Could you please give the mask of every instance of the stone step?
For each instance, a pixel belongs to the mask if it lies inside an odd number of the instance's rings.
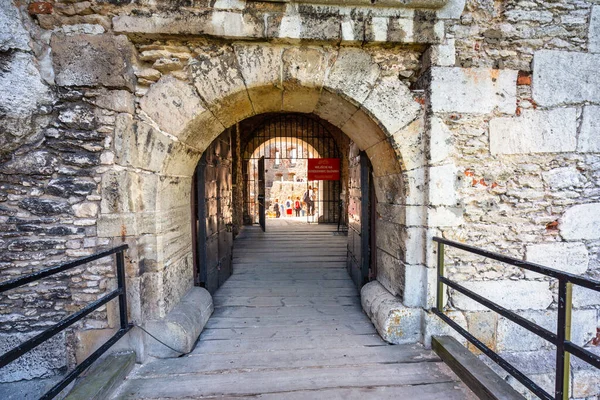
[[[292,326],[296,325],[306,327],[318,326],[326,324],[354,324],[352,325],[368,324],[372,325],[371,321],[364,315],[348,316],[340,318],[333,316],[293,317],[265,317],[243,318],[215,317],[211,317],[205,326],[206,329],[255,327],[264,326],[272,327],[283,326]]]

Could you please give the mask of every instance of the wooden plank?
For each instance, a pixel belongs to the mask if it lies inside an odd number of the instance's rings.
[[[278,326],[289,326],[293,325],[305,327],[319,326],[325,324],[340,324],[367,325],[372,326],[371,322],[366,315],[345,315],[341,317],[333,316],[322,316],[304,317],[288,316],[241,318],[219,317],[211,317],[205,326],[205,329],[228,328],[237,328],[250,327],[267,326],[271,327]]]
[[[299,296],[305,297],[310,296],[359,296],[359,292],[354,287],[336,288],[327,288],[307,286],[300,288],[292,285],[290,286],[272,288],[274,287],[260,287],[232,288],[228,287],[219,289],[212,298],[214,299],[221,297],[240,296],[244,297],[263,296],[261,297],[274,296],[284,296],[288,297]]]
[[[249,395],[269,393],[279,393],[302,390],[311,390],[329,388],[344,388],[372,386],[386,386],[391,384],[390,377],[394,377],[393,385],[420,385],[434,383],[445,383],[458,380],[442,363],[430,363],[390,364],[375,365],[365,368],[360,366],[324,368],[312,368],[266,371],[256,371],[237,373],[201,375],[193,374],[178,375],[176,385],[171,376],[146,379],[132,379],[120,394],[125,398],[157,398],[166,397],[170,398],[215,395]]]
[[[258,339],[247,338],[243,339],[221,340],[200,340],[191,354],[203,354],[228,353],[239,354],[245,352],[276,351],[279,350],[295,351],[303,349],[314,349],[325,348],[329,349],[340,348],[346,348],[370,346],[380,346],[389,347],[390,345],[385,342],[377,335],[359,335],[342,334],[334,336],[332,335],[327,336],[313,335],[295,338],[294,340],[287,339],[272,339],[266,340],[262,338]]]
[[[524,400],[525,398],[520,394],[482,361],[474,355],[451,336],[434,336],[432,339],[432,346],[434,350],[442,359],[481,400]]]
[[[213,297],[214,307],[237,306],[268,307],[302,306],[305,305],[321,305],[326,306],[335,305],[339,305],[343,306],[360,304],[360,300],[358,295],[352,296],[315,296],[309,297],[305,296],[283,297],[277,297],[271,296],[265,297],[261,296],[247,297],[238,296],[224,297]]]
[[[439,358],[430,351],[426,351],[422,347],[414,345],[374,347],[362,347],[335,349],[303,349],[292,352],[285,350],[265,352],[214,354],[209,357],[194,355],[177,359],[168,359],[161,363],[151,363],[143,365],[136,373],[136,377],[143,378],[152,378],[177,374],[192,374],[223,372],[227,370],[242,370],[246,371],[270,369],[345,366],[389,363],[440,362]]]
[[[447,382],[443,383],[435,383],[426,385],[406,386],[360,387],[358,388],[343,388],[312,390],[305,390],[273,394],[271,393],[252,396],[253,399],[268,400],[363,400],[367,399],[388,400],[416,399],[421,400],[477,400],[476,396],[462,385],[458,385],[454,382]],[[245,396],[237,398],[247,398]]]
[[[355,315],[358,309],[360,314],[360,307],[356,306],[325,306],[321,307],[311,306],[281,307],[244,307],[231,306],[227,307],[215,307],[213,315],[216,316],[239,317],[283,316],[291,316],[302,317],[320,315],[335,315],[340,316],[346,314]]]
[[[336,336],[341,334],[364,335],[377,335],[377,332],[373,326],[361,325],[352,325],[330,324],[328,325],[310,326],[291,326],[287,327],[275,326],[248,327],[238,328],[206,329],[200,334],[200,340],[223,340],[243,338],[289,338],[319,336]]]

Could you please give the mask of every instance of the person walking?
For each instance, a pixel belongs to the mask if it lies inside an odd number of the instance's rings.
[[[298,217],[300,216],[300,212],[302,207],[300,199],[300,197],[297,197],[294,203],[295,216]]]
[[[307,206],[307,214],[310,216],[314,215],[314,191],[313,191],[311,186],[309,186],[303,196],[303,201]]]
[[[273,206],[273,208],[274,212],[275,210],[276,218],[280,218],[281,214],[280,210],[280,206],[278,202],[278,199],[275,199],[275,202]]]
[[[288,197],[285,203],[285,207],[286,217],[291,217],[292,215],[292,203],[291,196],[288,196]]]

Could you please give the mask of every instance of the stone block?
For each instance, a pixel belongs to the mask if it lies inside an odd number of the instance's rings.
[[[201,57],[191,63],[190,68],[194,84],[200,96],[223,125],[227,127],[253,114],[253,109],[245,85],[243,77],[237,65],[237,60],[233,51],[226,51],[225,53],[214,57]]]
[[[542,310],[547,308],[553,303],[553,296],[548,282],[528,281],[499,280],[497,281],[473,281],[459,282],[460,285],[501,306],[510,310]],[[489,309],[466,296],[451,289],[451,300],[455,307],[461,310],[484,311]]]
[[[65,333],[61,332],[8,365],[2,368],[2,372],[0,375],[0,382],[13,382],[21,380],[30,380],[36,378],[45,378],[53,376],[61,372],[59,371],[67,367],[67,353],[65,341]],[[30,339],[41,332],[30,332],[26,333],[13,333],[9,334],[3,333],[0,334],[0,353],[3,354],[25,341]]]
[[[600,292],[588,289],[577,285],[573,285],[572,294],[572,301],[573,307],[578,308],[585,308],[596,307],[600,306]]]
[[[9,50],[14,49],[26,51],[30,51],[29,44],[30,36],[24,27],[17,8],[12,1],[2,1],[0,4],[0,51],[5,52]]]
[[[600,153],[600,106],[590,106],[584,106],[579,136],[578,137],[577,150],[581,152],[590,153]]]
[[[431,67],[431,106],[433,112],[458,112],[478,114],[486,114],[495,110],[507,114],[514,114],[516,109],[516,89],[517,71],[477,68]]]
[[[542,173],[542,177],[545,183],[547,183],[550,188],[555,189],[564,189],[572,187],[581,187],[586,181],[585,176],[574,167],[558,167]]]
[[[572,392],[571,394],[573,398],[582,399],[596,398],[600,392],[600,371],[596,369],[584,369],[572,371]]]
[[[593,5],[591,11],[588,34],[588,51],[592,53],[600,53],[600,5]]]
[[[559,231],[564,240],[598,240],[600,237],[600,203],[591,203],[573,206],[567,209],[559,221]]]
[[[401,167],[397,155],[395,151],[387,140],[385,140],[367,149],[366,152],[371,162],[372,170],[374,176],[396,175],[401,173]]]
[[[436,14],[438,19],[459,19],[461,16],[466,4],[466,0],[450,0],[439,10],[438,10]]]
[[[200,99],[194,87],[169,75],[161,77],[158,82],[152,85],[146,94],[140,101],[140,107],[162,130],[182,139],[180,140],[185,140],[185,137],[181,137],[183,132],[191,121],[198,115],[206,111],[202,105]]]
[[[440,166],[434,166],[429,169],[429,204],[434,205],[456,206],[457,201],[456,194],[457,172],[457,168],[453,163]]]
[[[446,124],[438,117],[432,116],[430,120],[430,133],[429,131],[430,139],[430,162],[433,164],[441,162],[447,159],[451,151],[452,145],[452,134]]]
[[[374,61],[369,54],[360,48],[348,47],[343,47],[340,50],[333,66],[325,81],[325,87],[350,99],[356,104],[362,104],[375,85],[380,72],[379,66]]]
[[[427,226],[432,227],[454,227],[462,225],[464,223],[463,212],[464,214],[464,209],[460,207],[450,207],[438,206],[429,208],[427,214]]]
[[[575,152],[577,144],[577,113],[575,108],[560,108],[546,111],[524,110],[521,116],[512,118],[505,117],[495,118],[490,121],[490,150],[492,154],[513,154]]]
[[[421,111],[421,105],[416,102],[407,86],[395,76],[381,77],[367,98],[363,103],[363,109],[382,126],[389,135],[394,134],[406,126],[418,116]]]
[[[404,263],[400,260],[377,248],[377,280],[393,295],[398,296],[402,293],[405,287],[405,267]],[[360,248],[360,244],[358,244],[358,248]]]
[[[180,351],[181,353],[174,352],[152,338],[147,336],[146,339],[147,350],[150,355],[159,358],[172,358],[191,351],[196,341],[213,311],[213,305],[212,298],[206,289],[198,287],[192,287],[185,295],[177,305],[168,313],[164,319],[147,321],[144,325],[145,329],[149,331],[160,340],[168,344],[172,347]]]
[[[570,273],[580,275],[584,274],[588,270],[589,257],[587,247],[582,243],[564,243],[559,242],[555,243],[547,243],[526,245],[526,260],[535,263],[551,268]],[[529,271],[525,271],[526,278],[540,278],[542,275]]]
[[[436,45],[431,46],[427,51],[425,58],[430,65],[439,66],[454,66],[456,62],[456,58],[455,39],[447,39],[444,43]]]
[[[125,90],[107,90],[98,92],[95,97],[91,99],[91,102],[99,107],[107,109],[112,111],[133,114],[135,113],[135,98],[133,94]]]
[[[134,120],[132,116],[127,114],[118,114],[115,126],[115,139],[116,163],[122,166],[139,168],[149,171],[160,171],[163,165],[173,142],[170,138],[150,125],[141,121]]]
[[[403,170],[408,171],[424,166],[426,163],[426,159],[423,136],[424,129],[424,122],[422,118],[418,118],[408,125],[392,135],[394,146],[397,150],[402,161]],[[398,155],[393,158],[398,158]]]
[[[422,265],[407,265],[404,266],[405,274],[404,280],[405,282],[402,300],[403,304],[407,307],[416,308],[426,308],[426,303],[425,296],[427,289],[427,274],[426,267]]]
[[[407,264],[425,264],[425,251],[426,247],[425,242],[426,229],[422,227],[406,227],[405,230],[406,234],[404,244],[405,249],[404,260]]]
[[[132,45],[125,36],[115,36],[111,34],[93,35],[80,34],[72,35],[54,34],[51,39],[51,43],[53,58],[53,63],[56,74],[56,84],[63,86],[102,86],[119,88],[126,87],[133,92],[135,82],[135,77],[131,62],[135,51]],[[77,53],[77,57],[72,56]]]
[[[239,44],[235,44],[234,49],[240,72],[244,80],[253,108],[256,113],[260,113],[276,111],[281,109],[282,85],[281,76],[282,53],[284,48],[281,46],[274,46]]]
[[[401,226],[396,224],[378,219],[376,222],[377,235],[376,239],[378,248],[383,250],[397,259],[404,259],[404,248],[405,244],[404,242],[406,235]]]
[[[321,118],[336,126],[341,127],[354,115],[359,108],[340,96],[332,93],[329,91],[324,89],[315,108],[314,113]]]
[[[31,54],[18,51],[2,54],[2,73],[0,73],[0,88],[10,88],[10,90],[3,90],[0,99],[0,108],[2,112],[2,130],[0,134],[0,155],[7,154],[21,145],[34,139],[39,128],[33,123],[32,118],[40,112],[40,107],[50,105],[53,99],[51,92],[42,80],[40,72],[36,66],[36,61]],[[4,26],[1,22],[0,19],[0,26]]]
[[[265,24],[248,13],[244,14],[236,11],[215,10],[211,12],[196,14],[190,14],[182,12],[177,15],[153,15],[150,23],[146,16],[123,15],[114,17],[112,21],[115,32],[124,33],[131,33],[147,35],[167,34],[190,35],[205,35],[220,36],[226,38],[257,38],[264,37]]]
[[[421,330],[422,309],[418,308],[408,308],[403,305],[399,299],[394,296],[388,291],[377,281],[372,281],[361,288],[361,301],[363,309],[375,326],[382,338],[386,341],[393,344],[403,344],[416,343],[420,341],[422,337]]]
[[[423,313],[423,344],[427,349],[431,349],[431,336],[451,336],[466,347],[467,345],[467,340],[435,314],[427,311]],[[452,311],[448,311],[444,313],[455,322],[467,330],[467,321],[464,314],[462,312]]]
[[[498,318],[498,314],[489,310],[488,312],[476,312],[466,313],[466,315],[468,326],[468,331],[490,348],[495,351],[496,349],[496,330]],[[482,354],[476,347],[469,343],[468,345],[468,349],[476,354]]]
[[[600,76],[597,72],[600,68],[600,54],[591,54],[576,52],[545,50],[535,52],[533,63],[533,99],[538,105],[548,107],[569,104],[576,104],[584,102],[600,102]]]
[[[511,321],[503,317],[498,317],[497,340],[497,348],[499,352],[512,351],[533,351],[548,348],[554,348],[552,344],[523,328]],[[597,320],[595,310],[576,310],[572,312],[571,337],[571,341],[575,344],[581,346],[585,344],[595,336]],[[542,311],[524,311],[519,313],[519,315],[556,334],[557,312],[554,310]]]
[[[373,146],[386,139],[386,135],[379,126],[366,112],[360,109],[340,128],[361,150],[365,150]]]
[[[419,168],[417,169],[405,172],[404,175],[406,178],[407,185],[406,196],[406,205],[425,205],[425,195],[426,191],[425,184],[425,168]],[[377,198],[381,199],[378,193]]]

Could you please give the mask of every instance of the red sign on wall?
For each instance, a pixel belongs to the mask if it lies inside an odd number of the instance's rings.
[[[308,180],[340,180],[340,159],[336,158],[313,158],[308,160]]]

